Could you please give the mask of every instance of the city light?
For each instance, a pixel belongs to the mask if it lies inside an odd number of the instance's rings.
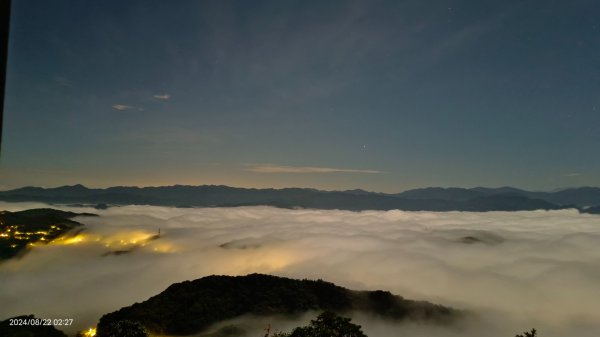
[[[85,337],[92,337],[96,336],[96,328],[89,328],[84,334]]]

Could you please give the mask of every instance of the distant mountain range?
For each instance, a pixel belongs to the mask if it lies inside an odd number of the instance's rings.
[[[521,196],[533,199],[538,199],[559,205],[574,205],[579,207],[583,207],[595,205],[600,205],[600,188],[596,187],[588,187],[570,188],[552,192],[536,192],[528,191],[511,187],[489,188],[479,187],[469,189],[461,188],[445,188],[433,187],[429,188],[415,189],[396,194],[397,196],[415,199],[432,199],[455,200],[467,200],[475,198],[494,195],[517,196]]]
[[[510,187],[492,188],[442,188],[438,187],[415,189],[395,194],[378,193],[361,190],[327,191],[305,188],[262,189],[240,188],[218,185],[186,186],[181,185],[157,187],[125,187],[121,186],[102,189],[88,188],[82,185],[75,185],[52,188],[27,187],[6,191],[0,191],[0,201],[37,201],[51,203],[96,205],[100,208],[110,205],[146,205],[188,207],[223,207],[265,205],[286,208],[300,208],[357,210],[389,210],[394,209],[414,211],[500,211],[549,210],[569,208],[576,208],[583,212],[600,213],[600,188],[594,187],[571,188],[553,192],[533,192]]]

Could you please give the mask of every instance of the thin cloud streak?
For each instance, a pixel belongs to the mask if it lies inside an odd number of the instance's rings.
[[[168,100],[172,97],[171,96],[170,94],[158,94],[153,96],[155,99],[162,100]]]
[[[300,166],[271,165],[270,164],[258,164],[244,170],[259,173],[297,173],[301,174],[312,173],[358,173],[377,174],[382,173],[381,171],[368,169],[363,170],[359,169],[332,168],[326,167]]]
[[[134,109],[134,107],[129,105],[120,104],[116,104],[112,106],[112,108],[119,111],[123,111],[127,110]]]
[[[144,111],[146,110],[142,107],[128,105],[122,104],[114,104],[116,105],[112,105],[112,108],[116,110],[120,111],[133,110]]]
[[[73,85],[73,81],[61,76],[56,76],[54,79],[56,83],[57,83],[62,86],[68,87],[72,87]]]

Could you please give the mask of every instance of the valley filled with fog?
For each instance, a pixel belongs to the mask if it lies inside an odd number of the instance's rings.
[[[31,313],[42,318],[75,318],[72,329],[58,327],[69,332],[93,326],[101,315],[156,295],[173,283],[214,274],[241,275],[258,272],[295,278],[323,279],[351,289],[364,290],[382,289],[411,299],[426,300],[471,312],[467,320],[456,326],[431,326],[420,323],[394,323],[357,313],[353,318],[368,336],[511,336],[535,327],[542,337],[565,336],[598,336],[600,332],[600,216],[579,213],[575,210],[512,212],[442,212],[294,210],[265,207],[209,208],[178,208],[139,206],[112,207],[104,211],[91,208],[50,206],[64,210],[95,213],[100,217],[80,217],[74,219],[84,224],[84,230],[74,236],[43,245],[37,245],[25,256],[0,263],[0,319]],[[285,330],[299,323],[272,317],[248,320],[243,317],[233,321],[252,323],[257,335],[268,322],[276,329]],[[49,206],[41,203],[0,203],[0,209],[12,211]],[[315,315],[305,315],[297,319],[305,323]]]

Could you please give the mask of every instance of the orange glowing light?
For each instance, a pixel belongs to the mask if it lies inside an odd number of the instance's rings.
[[[135,232],[119,233],[102,239],[104,246],[122,246],[139,245],[143,245],[153,238],[153,234],[143,231],[133,231]]]
[[[159,253],[172,253],[176,252],[177,249],[172,245],[168,243],[155,243],[151,245],[153,251]]]
[[[76,244],[80,243],[84,241],[85,236],[81,235],[76,235],[78,236],[73,237],[63,240],[63,243],[66,244]]]
[[[77,235],[70,237],[62,237],[56,240],[51,241],[53,244],[66,245],[72,245],[81,243],[85,241],[86,239],[86,235],[81,234],[77,234]]]
[[[96,336],[96,328],[91,328],[87,330],[84,334],[84,336],[88,337],[92,337]]]

